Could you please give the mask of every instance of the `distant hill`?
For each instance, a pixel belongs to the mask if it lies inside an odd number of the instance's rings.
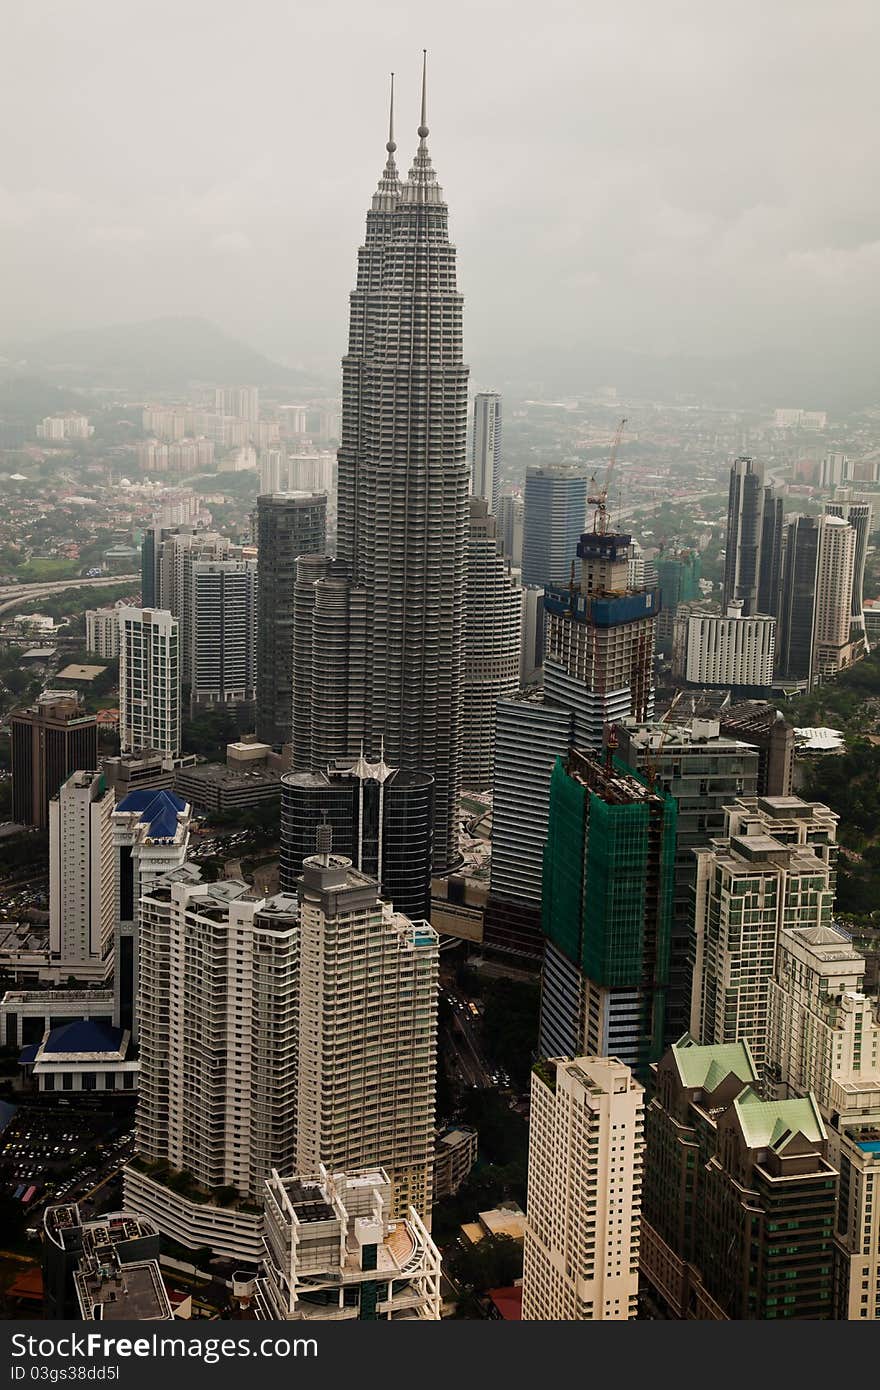
[[[226,334],[212,322],[201,318],[168,317],[144,322],[56,333],[33,341],[0,345],[7,368],[45,375],[66,385],[98,385],[125,386],[135,389],[178,389],[194,383],[247,384],[266,387],[307,386],[312,380],[307,373],[282,365]]]

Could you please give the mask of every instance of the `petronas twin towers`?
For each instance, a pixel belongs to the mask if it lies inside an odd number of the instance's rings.
[[[429,157],[424,74],[419,142],[407,180],[399,179],[392,116],[385,167],[368,211],[365,242],[358,254],[357,286],[351,295],[348,353],[343,360],[343,411],[338,466],[338,559],[314,585],[314,633],[299,628],[297,650],[313,652],[311,670],[294,671],[294,745],[297,770],[313,770],[328,750],[326,732],[332,726],[340,743],[336,756],[356,755],[361,746],[390,765],[432,773],[435,779],[434,867],[449,867],[457,856],[456,815],[462,761],[463,643],[468,524],[468,468],[466,460],[467,369],[462,360],[462,297],[456,288],[456,252],[448,237],[448,212]],[[347,667],[327,674],[329,646]]]

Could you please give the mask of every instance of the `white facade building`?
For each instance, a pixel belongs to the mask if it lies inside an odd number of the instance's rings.
[[[120,664],[119,683],[121,752],[126,753],[155,749],[173,758],[180,753],[180,630],[178,621],[170,611],[123,606],[119,610],[120,636]]]
[[[837,1317],[852,1320],[880,1318],[880,1206],[875,1205],[880,1188],[880,1017],[877,998],[864,995],[865,960],[846,935],[831,926],[785,929],[780,934],[775,978],[772,984],[768,1086],[778,1096],[814,1094],[828,1126],[829,1160],[841,1175],[840,1200],[836,1233],[840,1272]]]
[[[86,647],[90,652],[94,652],[106,659],[114,659],[119,655],[120,643],[120,629],[117,608],[103,608],[95,610],[87,610],[85,615],[86,629]]]
[[[283,1178],[274,1169],[264,1189],[266,1257],[257,1290],[256,1310],[258,1318],[269,1320],[440,1320],[440,1254],[414,1207],[401,1218],[390,1220],[391,1181],[382,1167],[331,1174],[322,1166],[312,1175]]]
[[[462,765],[462,786],[473,789],[485,789],[491,785],[495,752],[497,702],[515,694],[519,686],[523,614],[523,591],[519,576],[499,552],[497,523],[484,496],[471,498],[465,617],[464,735]]]
[[[726,615],[696,614],[687,618],[687,652],[685,674],[688,683],[703,686],[762,688],[772,685],[775,653],[776,619],[766,615],[742,616],[740,602],[729,603]]]
[[[143,1090],[137,1116],[137,1151],[144,1159],[168,1163],[176,1171],[186,1170],[205,1193],[233,1186],[241,1196],[257,1198],[272,1165],[292,1166],[296,1107],[297,994],[299,950],[296,902],[283,896],[259,898],[240,880],[195,885],[180,873],[155,882],[141,899],[139,1016]]]
[[[378,884],[352,867],[350,860],[327,852],[305,859],[299,890],[301,945],[296,1171],[313,1173],[322,1162],[335,1171],[377,1162],[386,1170],[392,1183],[391,1217],[405,1216],[412,1205],[428,1221],[432,1205],[439,938],[427,922],[414,922],[378,898]]]
[[[644,1091],[625,1064],[613,1057],[581,1057],[573,1060],[558,1058],[536,1064],[532,1078],[529,1144],[527,1219],[524,1253],[522,1320],[633,1320],[637,1312],[642,1171],[644,1148]]]
[[[259,459],[260,493],[265,494],[283,492],[335,494],[336,457],[331,452],[289,453],[286,449],[277,447],[264,450]]]
[[[76,771],[63,783],[57,796],[49,802],[49,901],[50,959],[62,978],[68,976],[103,984],[113,969],[114,875],[111,820],[115,799],[102,774],[92,771]]]

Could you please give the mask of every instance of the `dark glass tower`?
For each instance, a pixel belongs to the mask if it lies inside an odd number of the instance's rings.
[[[723,600],[725,606],[741,600],[743,617],[758,614],[776,615],[781,571],[783,508],[781,498],[777,498],[772,484],[764,485],[763,470],[747,457],[739,457],[731,466],[730,475]]]
[[[286,774],[282,779],[280,883],[283,893],[296,893],[304,859],[314,855],[317,829],[324,821],[332,828],[333,851],[351,859],[355,867],[381,883],[382,895],[392,901],[395,908],[415,920],[429,918],[433,823],[433,779],[425,773],[391,769],[382,761],[373,765],[361,757],[352,763],[331,764],[324,772]]]
[[[291,742],[294,603],[294,590],[299,555],[323,552],[326,542],[326,494],[276,493],[258,496],[255,531],[258,550],[257,579],[257,686],[256,731],[259,739],[274,746],[282,746]]]
[[[351,296],[349,346],[343,365],[342,441],[338,457],[338,556],[365,595],[367,644],[363,745],[376,757],[383,738],[386,758],[397,767],[431,773],[435,784],[435,862],[442,869],[457,859],[456,811],[462,774],[463,652],[469,470],[466,455],[468,369],[462,359],[462,297],[456,286],[456,250],[449,240],[447,207],[430,161],[423,80],[419,145],[406,182],[399,182],[392,133],[386,166],[367,218],[365,243],[358,252],[357,285]]]

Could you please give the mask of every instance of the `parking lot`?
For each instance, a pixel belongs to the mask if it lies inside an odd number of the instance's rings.
[[[45,1201],[75,1200],[120,1166],[130,1154],[133,1136],[133,1118],[130,1111],[112,1113],[21,1105],[0,1139],[0,1186],[5,1194],[22,1202],[35,1189],[24,1205],[29,1209],[42,1206]]]

